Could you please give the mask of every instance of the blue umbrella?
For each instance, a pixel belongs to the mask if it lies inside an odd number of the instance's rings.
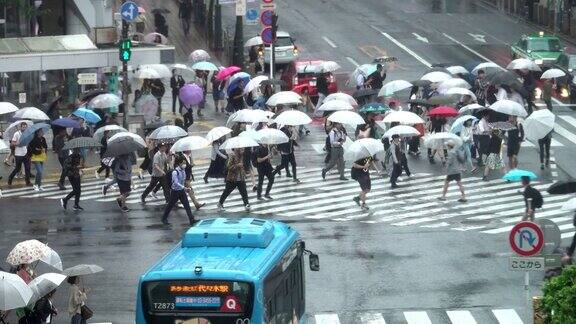
[[[81,126],[81,124],[77,121],[73,119],[66,117],[64,118],[60,118],[53,121],[50,123],[53,125],[59,126],[67,128],[80,128]]]
[[[230,95],[232,91],[233,91],[238,88],[238,85],[241,80],[242,80],[244,85],[246,85],[250,80],[250,76],[248,75],[243,75],[241,76],[236,78],[231,81],[228,87],[227,93]]]
[[[22,134],[20,138],[18,146],[26,146],[31,142],[34,137],[35,132],[40,129],[49,129],[51,125],[44,123],[38,123],[27,127],[25,131]]]
[[[85,120],[89,123],[93,124],[97,123],[102,120],[101,119],[94,111],[84,108],[78,108],[77,110],[72,113],[72,114]]]
[[[195,63],[192,65],[192,69],[196,70],[209,71],[218,71],[218,67],[214,64],[210,62],[204,61],[202,61],[200,62]]]
[[[530,171],[517,169],[513,169],[504,175],[502,179],[511,182],[516,182],[521,181],[522,177],[529,177],[531,181],[532,180],[536,180],[538,176],[534,173]]]
[[[453,123],[450,130],[451,133],[458,133],[460,132],[462,128],[464,123],[468,120],[472,120],[474,122],[478,120],[476,117],[469,115],[465,115],[467,116],[463,116],[456,119]]]

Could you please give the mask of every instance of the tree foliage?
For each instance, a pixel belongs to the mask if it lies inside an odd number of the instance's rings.
[[[551,324],[559,324],[576,323],[576,266],[571,266],[563,269],[560,275],[551,279],[545,283],[543,290],[542,309],[547,313],[546,323]]]

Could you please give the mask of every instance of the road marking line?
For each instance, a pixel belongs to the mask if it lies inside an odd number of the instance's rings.
[[[493,313],[499,323],[504,324],[523,324],[523,322],[519,316],[514,309],[499,309],[497,310],[492,310]]]
[[[338,47],[334,42],[325,36],[322,37],[331,47],[336,48]]]
[[[561,236],[562,239],[569,238],[573,237],[575,233],[576,232],[569,232],[565,233],[562,233]]]
[[[340,324],[340,322],[337,314],[318,314],[316,315],[315,316],[315,320],[316,324]]]
[[[404,312],[404,316],[408,324],[432,324],[431,321],[426,312],[422,311],[413,311],[409,312]]]
[[[473,317],[470,312],[470,311],[463,310],[459,310],[457,311],[448,311],[446,312],[450,320],[453,324],[477,324],[476,320]]]
[[[388,39],[396,45],[412,56],[424,65],[429,68],[431,68],[432,64],[427,61],[413,51],[390,35],[389,34],[382,31],[376,27],[372,25],[369,26]]]
[[[563,127],[558,124],[555,124],[554,127],[554,132],[565,138],[571,142],[575,144],[576,144],[576,135],[575,135]]]
[[[359,65],[354,59],[350,57],[346,57],[346,58],[350,63],[356,67],[360,66]]]
[[[386,322],[383,317],[382,314],[378,313],[367,313],[369,314],[364,314],[360,316],[361,322],[367,324],[386,324]]]
[[[494,62],[466,45],[461,42],[450,36],[445,33],[443,33],[444,36],[454,42],[472,53],[477,56],[488,62],[494,63]],[[504,68],[500,67],[502,70],[506,70]]]

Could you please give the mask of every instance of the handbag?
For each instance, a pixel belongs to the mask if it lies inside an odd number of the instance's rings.
[[[85,320],[87,320],[93,317],[93,311],[87,306],[86,305],[82,305],[81,308],[81,317]]]

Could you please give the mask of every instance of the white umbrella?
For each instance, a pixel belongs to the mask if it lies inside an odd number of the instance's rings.
[[[268,106],[287,105],[291,105],[300,104],[302,103],[302,99],[300,95],[292,91],[281,91],[271,96],[266,103]]]
[[[238,136],[243,137],[247,137],[255,141],[258,141],[259,137],[257,131],[254,129],[252,127],[241,132]]]
[[[103,271],[105,270],[101,267],[97,265],[91,264],[80,264],[73,267],[65,269],[62,273],[67,276],[70,277],[88,275],[95,274]]]
[[[48,254],[44,257],[39,260],[42,261],[42,262],[60,271],[63,271],[63,267],[61,259],[58,253],[54,250],[49,247],[48,247],[50,250]]]
[[[13,104],[9,102],[0,102],[0,115],[15,112],[18,110],[18,107]]]
[[[123,103],[123,100],[118,96],[114,94],[108,93],[106,94],[102,94],[95,97],[89,102],[88,107],[93,108],[104,109],[108,108],[115,107]]]
[[[168,43],[168,39],[163,34],[155,32],[153,32],[148,34],[143,37],[143,42],[146,43],[158,44],[162,44],[164,45]],[[159,38],[159,42],[158,40]]]
[[[438,85],[437,89],[439,93],[443,94],[448,90],[452,88],[460,88],[469,89],[471,88],[470,84],[466,81],[460,78],[455,78],[443,81]]]
[[[359,125],[364,124],[366,123],[362,116],[355,112],[351,111],[336,111],[328,117],[328,121],[344,124],[355,126]]]
[[[526,117],[527,113],[523,106],[516,102],[511,100],[498,100],[488,108],[490,109],[504,114],[521,117]]]
[[[159,74],[161,78],[168,78],[172,77],[172,73],[168,67],[166,65],[162,64],[145,64],[140,66],[141,69],[151,69],[155,70]]]
[[[333,72],[341,68],[341,67],[337,62],[331,61],[325,61],[320,64],[320,70],[323,72]]]
[[[450,66],[445,69],[450,72],[450,73],[454,75],[457,74],[469,74],[470,72],[465,68],[461,66]]]
[[[32,290],[27,285],[18,275],[0,271],[0,310],[5,311],[25,307],[29,302],[33,294]]]
[[[338,92],[330,94],[325,98],[324,102],[330,101],[333,100],[342,100],[347,102],[354,107],[357,107],[358,105],[357,101],[350,95],[342,92]]]
[[[0,152],[1,152],[9,148],[9,147],[4,141],[0,140]]]
[[[162,140],[179,138],[187,136],[188,134],[185,130],[178,126],[170,125],[165,125],[167,126],[162,126],[153,131],[149,136],[150,139],[158,140]]]
[[[127,132],[127,130],[120,126],[116,125],[107,125],[102,127],[101,127],[96,130],[93,135],[93,138],[98,139],[99,139],[103,136],[104,132],[108,131],[113,132]]]
[[[136,134],[128,132],[119,132],[108,139],[108,144],[112,143],[121,139],[128,137],[130,138],[141,145],[145,147],[147,146],[145,140],[140,136]]]
[[[179,69],[184,70],[193,71],[192,69],[185,64],[179,63],[175,63],[177,64],[173,64],[172,67],[174,69]]]
[[[363,138],[355,141],[349,145],[346,149],[346,153],[345,155],[347,160],[356,161],[364,158],[373,156],[378,154],[384,152],[384,146],[381,140],[370,138]]]
[[[210,55],[204,50],[203,49],[199,49],[192,52],[191,53],[189,56],[189,60],[192,62],[207,61],[211,59]]]
[[[537,71],[541,71],[541,70],[537,64],[533,61],[529,59],[523,58],[519,58],[512,61],[508,64],[506,68],[508,69],[517,70],[526,70]]]
[[[562,205],[561,209],[567,211],[576,211],[576,198],[573,198],[569,200]]]
[[[378,97],[389,96],[390,96],[397,92],[411,88],[413,84],[407,81],[403,80],[395,80],[387,83],[381,88],[378,94]]]
[[[415,128],[411,126],[403,125],[398,125],[393,127],[386,131],[382,137],[385,138],[390,138],[394,135],[398,135],[402,137],[406,137],[419,136],[420,132]]]
[[[553,69],[549,69],[542,74],[540,78],[543,79],[548,79],[562,77],[566,75],[567,74],[563,71],[559,69],[551,68]]]
[[[308,124],[312,122],[312,120],[309,116],[302,112],[297,110],[287,110],[279,114],[274,120],[278,125],[285,125],[296,126]]]
[[[226,125],[230,125],[234,123],[253,123],[268,122],[269,118],[265,111],[256,109],[242,109],[232,114],[228,119]]]
[[[473,101],[477,101],[477,97],[476,96],[471,90],[463,88],[450,88],[452,89],[448,89],[445,93],[447,95],[459,95],[463,96],[466,95],[471,97]]]
[[[287,143],[289,140],[288,136],[280,130],[272,128],[265,128],[257,131],[257,141],[262,144],[273,145],[281,144],[283,143]]]
[[[261,37],[260,36],[256,36],[247,40],[245,44],[244,43],[244,47],[249,47],[261,45],[263,44],[263,41]]]
[[[393,111],[386,116],[385,117],[382,122],[386,123],[397,122],[401,124],[411,125],[412,124],[419,124],[424,123],[424,120],[416,114],[408,111]]]
[[[222,126],[218,126],[213,128],[207,133],[206,138],[210,143],[223,137],[231,133],[232,131],[230,128]]]
[[[444,72],[438,71],[434,71],[429,73],[428,73],[421,77],[421,80],[425,80],[429,81],[433,83],[442,82],[450,79],[453,77],[449,74]]]
[[[460,117],[455,120],[454,121],[451,126],[450,132],[455,133],[461,132],[463,126],[466,121],[471,120],[477,120],[477,117],[470,115],[465,115]]]
[[[50,118],[41,110],[37,108],[33,107],[26,107],[16,111],[13,117],[15,119],[26,119],[35,121],[39,121],[50,120]]]
[[[334,111],[349,110],[353,110],[354,108],[353,106],[346,101],[340,100],[331,100],[326,102],[326,100],[318,109],[318,111]]]
[[[33,279],[28,285],[33,293],[29,303],[34,303],[46,295],[60,286],[62,282],[66,279],[66,276],[61,274],[55,273],[45,273]]]
[[[524,120],[524,129],[525,135],[529,140],[536,141],[545,137],[549,133],[553,130],[555,123],[555,115],[547,109],[541,109],[534,112]]]
[[[247,136],[236,136],[238,137],[233,137],[226,140],[220,147],[220,149],[233,149],[240,148],[255,147],[260,145],[253,139]]]
[[[4,137],[7,141],[11,141],[15,132],[19,130],[20,124],[24,122],[25,123],[29,126],[33,125],[33,122],[29,120],[19,120],[12,123],[8,126],[4,132]]]
[[[210,142],[203,137],[199,136],[188,136],[183,138],[182,138],[175,142],[170,149],[170,153],[189,151],[203,149],[209,146]]]
[[[428,147],[436,147],[442,145],[444,145],[446,142],[451,140],[455,142],[456,146],[460,146],[463,143],[461,138],[457,135],[452,133],[446,132],[439,132],[426,136],[424,141],[424,145]]]
[[[155,70],[151,68],[142,68],[138,70],[137,70],[134,76],[135,78],[142,79],[157,79],[161,78],[160,74]]]
[[[486,107],[476,103],[472,103],[461,108],[460,107],[459,114],[462,114],[468,112],[472,112],[475,110],[487,109]]]
[[[244,89],[244,93],[245,95],[251,92],[259,87],[262,82],[269,79],[269,77],[268,76],[260,75],[262,76],[257,76],[253,78],[245,85]]]
[[[472,71],[473,74],[477,75],[479,70],[481,70],[485,71],[489,69],[497,69],[501,70],[502,68],[498,65],[496,63],[490,62],[485,62],[477,65]]]

